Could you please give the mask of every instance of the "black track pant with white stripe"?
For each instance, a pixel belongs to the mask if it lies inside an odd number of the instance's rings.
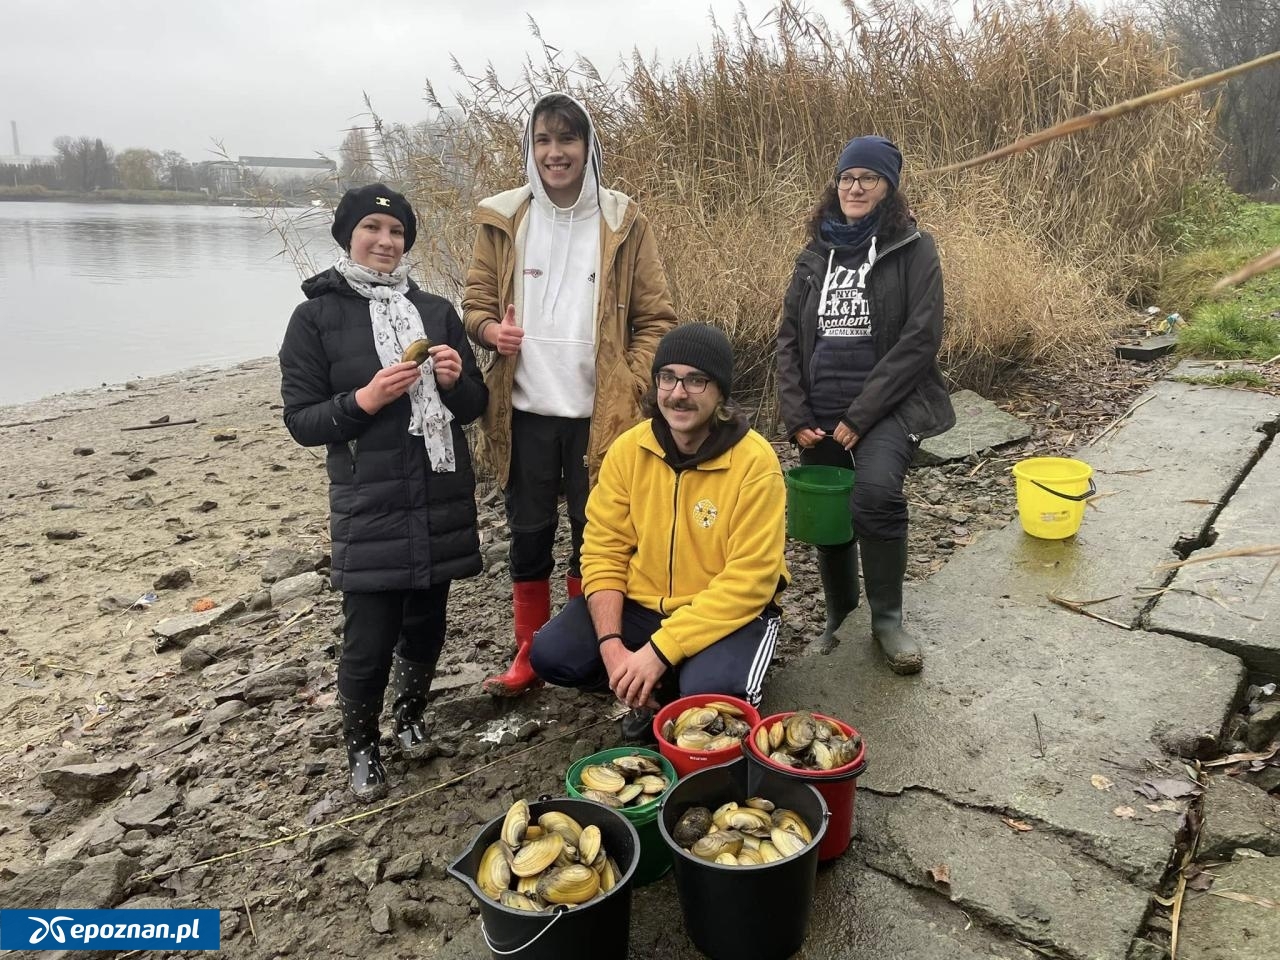
[[[764,678],[775,648],[780,622],[779,614],[769,607],[746,625],[721,638],[664,675],[655,696],[661,703],[683,696],[704,693],[728,694],[758,705],[762,695]],[[601,691],[608,690],[608,680],[585,599],[580,597],[571,600],[558,614],[535,634],[531,654],[531,664],[541,678],[555,685]],[[622,633],[624,646],[633,651],[646,645],[665,617],[652,611],[629,599],[624,600]]]

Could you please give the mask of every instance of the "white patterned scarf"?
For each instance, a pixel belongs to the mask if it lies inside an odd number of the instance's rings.
[[[400,362],[404,349],[414,341],[426,337],[421,318],[415,306],[407,297],[409,265],[402,262],[392,273],[384,273],[359,265],[345,255],[338,258],[334,267],[355,292],[367,298],[376,350],[384,368]],[[410,434],[424,437],[427,456],[434,473],[454,472],[456,465],[450,422],[455,418],[442,401],[433,373],[433,360],[429,357],[422,365],[422,375],[409,392],[412,410],[408,430]]]

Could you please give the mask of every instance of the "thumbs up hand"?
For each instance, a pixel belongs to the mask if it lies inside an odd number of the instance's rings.
[[[520,351],[525,330],[516,325],[514,305],[508,305],[500,323],[490,324],[485,327],[484,334],[490,346],[499,354],[503,356],[516,356]]]

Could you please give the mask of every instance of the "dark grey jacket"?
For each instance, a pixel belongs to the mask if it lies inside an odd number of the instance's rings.
[[[455,417],[451,425],[457,467],[453,473],[433,473],[427,461],[423,438],[407,433],[412,408],[407,394],[371,416],[361,411],[353,395],[382,367],[374,344],[367,300],[355,293],[332,268],[302,284],[308,299],[294,310],[280,352],[285,424],[296,441],[305,446],[327,445],[333,585],[337,589],[355,592],[419,589],[481,572],[476,518],[475,481],[467,440],[461,427],[482,415],[489,396],[457,313],[449,303],[410,284],[409,298],[420,314],[426,336],[434,343],[448,343],[461,355],[463,372],[453,389],[440,391],[442,400]]]
[[[861,437],[883,418],[892,414],[910,436],[919,439],[943,433],[955,424],[955,414],[936,359],[941,344],[943,320],[943,284],[939,259],[932,236],[911,226],[903,235],[877,239],[877,259],[867,276],[867,296],[871,303],[876,362],[860,394],[852,400],[843,419]],[[776,346],[781,416],[788,435],[818,425],[809,404],[809,370],[817,334],[817,314],[830,246],[816,241],[800,252],[784,302]]]

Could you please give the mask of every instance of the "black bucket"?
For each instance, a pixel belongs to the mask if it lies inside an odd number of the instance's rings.
[[[687,930],[696,947],[713,960],[782,960],[798,951],[805,938],[816,886],[819,847],[827,830],[828,810],[820,793],[809,785],[779,777],[766,769],[750,766],[743,757],[729,763],[705,769],[683,779],[667,794],[658,820],[662,836],[673,852],[673,870]],[[671,832],[688,807],[703,806],[712,810],[729,801],[741,803],[750,796],[762,796],[799,814],[810,828],[814,841],[799,855],[762,865],[733,866],[717,864],[694,856],[673,841]]]
[[[632,880],[639,861],[640,843],[636,830],[624,817],[607,807],[590,801],[562,798],[529,803],[533,820],[548,811],[562,811],[583,826],[596,825],[601,831],[604,848],[623,872],[615,886],[597,899],[583,905],[536,913],[509,908],[490,900],[479,889],[475,879],[483,852],[499,838],[504,816],[495,817],[482,828],[465,851],[448,868],[449,874],[469,887],[480,908],[482,934],[495,960],[515,957],[524,960],[626,960],[629,944]]]

